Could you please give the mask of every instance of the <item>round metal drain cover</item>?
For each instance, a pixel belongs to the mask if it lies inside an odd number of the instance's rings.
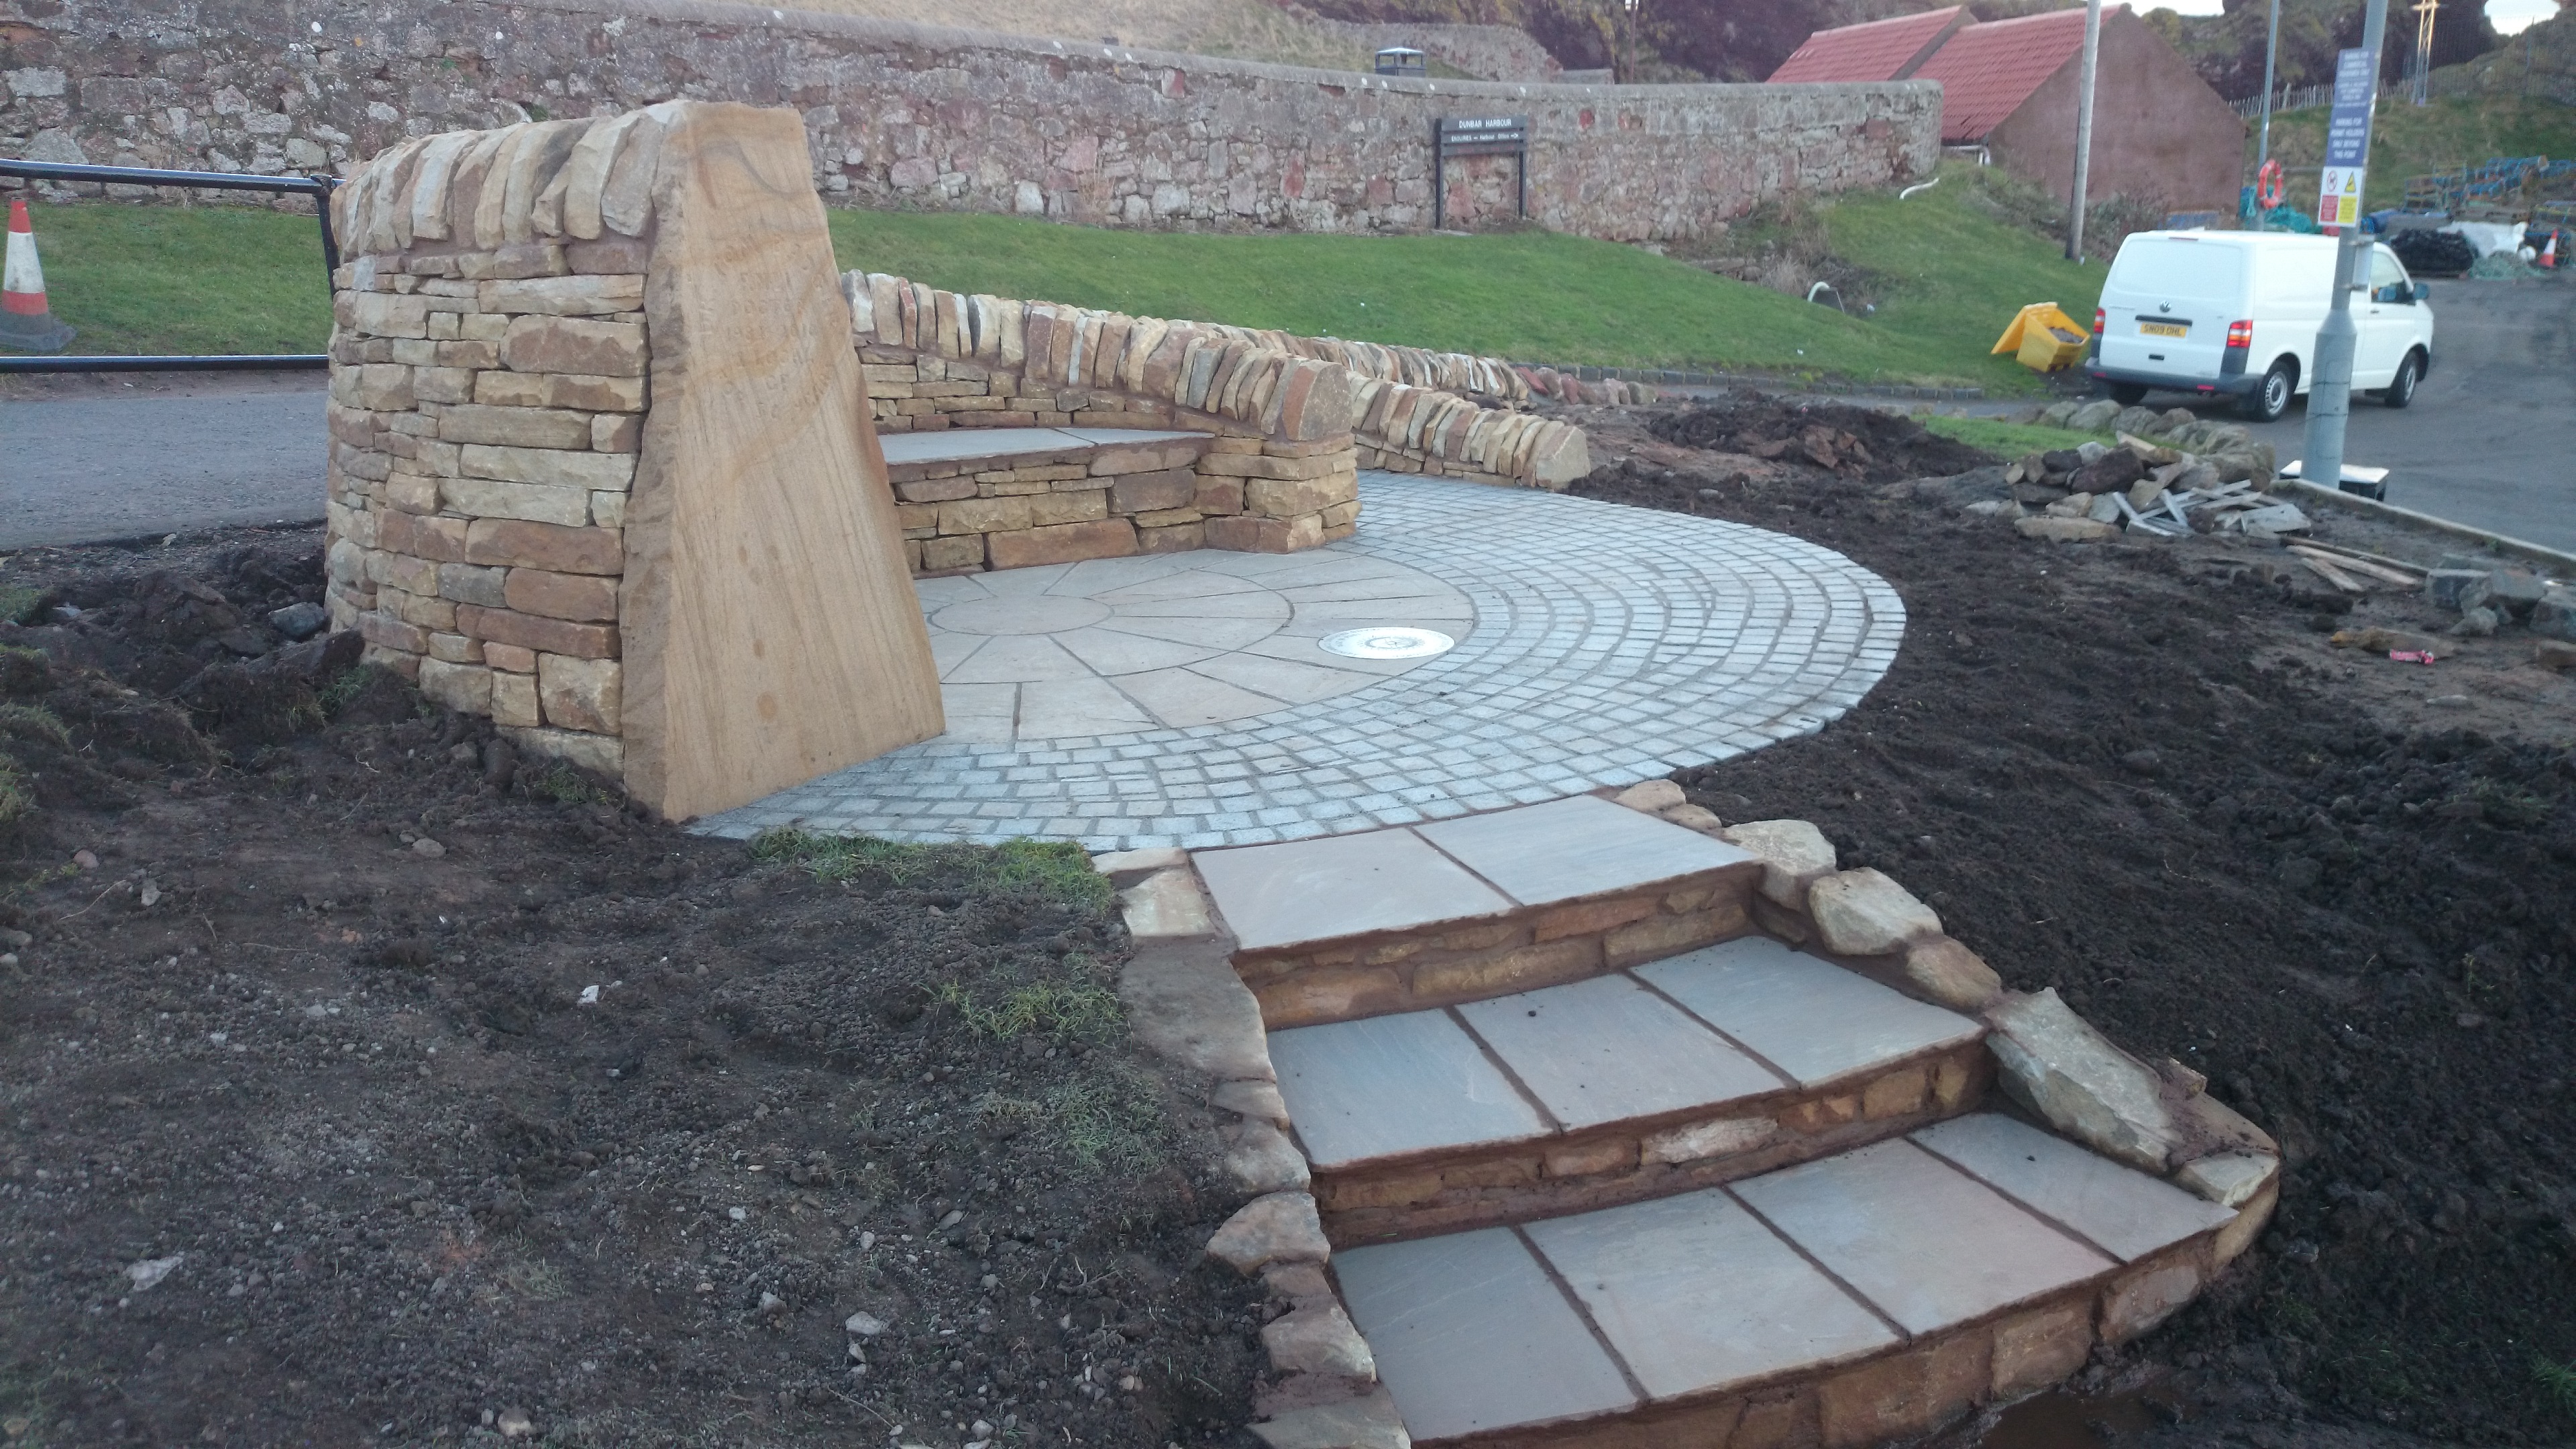
[[[1324,637],[1319,644],[1324,651],[1346,657],[1383,660],[1423,658],[1441,654],[1454,647],[1455,639],[1433,630],[1408,627],[1377,627],[1347,630]]]

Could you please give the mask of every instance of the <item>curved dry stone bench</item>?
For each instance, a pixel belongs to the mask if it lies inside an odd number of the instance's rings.
[[[1802,820],[1723,824],[1657,780],[1610,799],[1582,796],[1428,825],[1245,848],[1102,856],[1139,944],[1121,986],[1140,1039],[1209,1083],[1231,1175],[1251,1200],[1208,1244],[1211,1256],[1265,1280],[1283,1310],[1264,1335],[1278,1379],[1253,1430],[1276,1449],[1381,1449],[1388,1445],[1874,1445],[1921,1435],[2060,1382],[2099,1344],[2130,1339],[2170,1317],[2252,1242],[2278,1200],[2278,1149],[2181,1066],[2151,1069],[2106,1041],[2049,994],[2016,996],[1919,901],[1876,870],[1841,871],[1823,834]]]
[[[843,279],[880,432],[1043,426],[1186,428],[1231,436],[1273,436],[1294,444],[1333,436],[1353,450],[1351,465],[1556,490],[1591,471],[1582,430],[1523,411],[1532,393],[1520,372],[1499,360],[1189,321],[1174,321],[944,291],[891,275],[852,272]],[[1337,381],[1319,396],[1311,391],[1315,369],[1328,369]],[[1293,472],[1248,471],[1235,476],[1293,478]]]

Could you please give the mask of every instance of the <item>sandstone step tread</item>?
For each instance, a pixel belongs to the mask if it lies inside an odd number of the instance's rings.
[[[1832,1157],[1723,1186],[1560,1218],[1339,1251],[1332,1263],[1346,1302],[1415,1440],[1434,1443],[1474,1433],[1580,1422],[1824,1376],[2025,1305],[2060,1304],[2235,1216],[2010,1118],[1981,1113]]]
[[[1978,1038],[1980,1024],[1764,938],[1748,937],[1605,976],[1449,1007],[1275,1031],[1268,1042],[1293,1123],[1316,1172],[1330,1172],[1419,1152],[1518,1142],[1627,1120],[1723,1112],[1729,1104],[1792,1093]]]
[[[1277,844],[1194,852],[1193,862],[1243,951],[1281,950],[1356,936],[1488,919],[1516,909],[1629,891],[1753,861],[1752,855],[1695,831],[1586,795],[1441,822]]]
[[[1817,1087],[1894,1059],[1973,1039],[1984,1030],[1974,1019],[1909,997],[1858,974],[1767,937],[1746,937],[1633,968],[1634,974],[1760,1056],[1802,1087]]]

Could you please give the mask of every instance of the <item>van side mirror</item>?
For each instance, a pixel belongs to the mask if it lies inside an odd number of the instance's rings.
[[[2423,302],[2429,299],[2430,293],[2429,284],[2419,281],[2412,284],[2410,300],[2414,302]]]

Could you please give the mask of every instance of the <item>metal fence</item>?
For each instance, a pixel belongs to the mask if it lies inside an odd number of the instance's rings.
[[[2310,86],[2284,87],[2275,95],[2272,108],[2274,114],[2332,105],[2334,87],[2329,83]],[[2252,121],[2261,115],[2264,98],[2260,94],[2226,103],[2242,118]],[[2382,83],[2378,96],[2383,103],[2402,96],[2412,99],[2412,83]]]
[[[36,181],[248,191],[309,195],[314,198],[323,252],[325,289],[339,264],[339,250],[330,220],[330,197],[338,181],[326,176],[278,177],[0,160],[0,176]],[[195,371],[288,369],[321,369],[328,366],[328,354],[222,354],[210,355],[0,355],[0,373],[89,372],[178,370]]]

